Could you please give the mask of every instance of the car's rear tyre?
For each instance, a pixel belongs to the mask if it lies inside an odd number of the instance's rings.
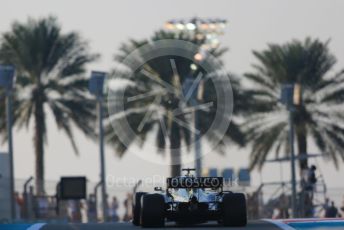
[[[141,212],[141,200],[142,196],[146,194],[147,193],[142,192],[139,192],[135,193],[135,194],[133,206],[133,211],[132,209],[133,215],[133,219],[132,223],[136,226],[140,226]]]
[[[141,226],[144,227],[164,227],[165,223],[165,201],[163,196],[159,194],[147,194],[142,197],[141,214]]]
[[[245,195],[241,193],[229,193],[224,195],[223,200],[223,208],[222,212],[223,214],[222,219],[223,217],[222,222],[224,226],[237,227],[247,226],[247,217],[246,200]]]

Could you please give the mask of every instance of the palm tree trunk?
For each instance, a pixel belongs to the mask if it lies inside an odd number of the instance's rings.
[[[296,127],[296,136],[297,140],[298,154],[299,156],[303,154],[307,153],[307,142],[306,127],[304,123],[302,122],[303,123],[299,123]],[[305,188],[306,184],[304,180],[302,178],[301,186],[302,184],[302,190],[303,192],[301,197],[301,206],[299,212],[302,215],[299,217],[312,217],[307,214],[307,213],[311,213],[306,211],[307,210],[313,210],[313,206],[312,202],[308,202],[311,200],[309,192],[305,192]],[[299,158],[300,177],[303,178],[305,170],[308,170],[308,159],[306,158],[301,158],[300,160]]]
[[[35,111],[34,115],[35,123],[34,144],[35,150],[35,176],[36,194],[39,195],[43,195],[45,190],[44,189],[44,140],[45,124],[44,126],[45,118],[43,108],[43,103],[42,96],[38,93],[36,98],[35,103]]]
[[[180,150],[181,144],[180,128],[179,126],[174,120],[172,123],[170,139],[170,144],[171,164],[171,176],[173,177],[180,176],[181,172],[181,148]]]
[[[296,125],[296,134],[298,151],[298,155],[305,154],[307,153],[307,142],[306,127],[304,123],[303,123]],[[300,159],[299,160],[300,174],[302,177],[302,173],[303,171],[308,169],[308,159],[306,158],[302,158]]]

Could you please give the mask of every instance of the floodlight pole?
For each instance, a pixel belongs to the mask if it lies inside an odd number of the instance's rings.
[[[201,150],[202,152],[201,145],[201,134],[197,132],[195,132],[194,136],[195,140],[195,161],[196,175],[197,177],[201,177],[202,173],[202,157]],[[199,116],[198,111],[195,111],[194,113],[195,131],[199,130]]]
[[[12,222],[15,218],[15,202],[14,191],[15,193],[14,186],[14,171],[13,148],[12,129],[12,90],[8,87],[6,90],[7,101],[6,105],[7,119],[7,125],[8,145],[8,149],[10,164],[10,182],[11,202],[11,216]]]
[[[101,95],[97,95],[99,118],[99,147],[100,153],[101,173],[101,180],[102,184],[101,188],[102,194],[102,203],[103,219],[104,223],[106,221],[107,211],[107,205],[106,188],[105,169],[105,164],[104,145],[104,137],[103,118],[103,96]]]
[[[95,203],[96,211],[96,216],[98,219],[98,213],[99,215],[98,208],[98,200],[97,195],[98,191],[97,193],[99,187],[102,185],[102,181],[99,181],[94,188]]]
[[[194,110],[193,114],[194,120],[194,124],[195,132],[193,136],[194,150],[195,154],[194,159],[195,157],[195,171],[196,177],[200,177],[202,174],[202,158],[201,133],[199,133],[199,111],[195,110]],[[191,97],[185,102],[188,103],[192,106],[195,107],[199,104],[199,100],[203,100],[201,99],[203,98],[198,98],[199,86],[197,86],[197,94],[193,93],[189,96]],[[183,86],[183,92],[185,95],[193,89],[191,88],[194,82],[193,78],[189,76],[186,77],[188,78],[184,81]],[[200,97],[203,97],[203,95],[200,95]]]
[[[8,65],[0,65],[0,86],[4,88],[6,93],[6,121],[8,141],[8,149],[10,168],[10,194],[11,200],[10,198],[11,208],[11,220],[13,221],[15,218],[15,202],[14,191],[15,193],[14,184],[14,170],[13,149],[12,128],[13,124],[12,119],[12,93],[15,70],[14,66]]]
[[[296,171],[295,162],[294,142],[294,134],[293,115],[293,108],[289,108],[289,137],[290,141],[291,161],[291,175],[292,195],[292,212],[293,218],[296,218],[297,216],[297,203],[296,198],[297,194],[296,187],[296,174],[295,169]]]
[[[104,135],[103,120],[104,116],[103,105],[103,95],[104,95],[103,91],[104,81],[106,76],[106,72],[92,71],[91,76],[89,83],[89,89],[91,93],[92,94],[96,96],[97,106],[98,106],[99,138],[100,165],[101,188],[102,204],[103,219],[104,223],[106,221],[107,211],[107,202],[106,183],[105,166],[104,143]]]
[[[296,174],[295,169],[296,171],[295,163],[296,157],[295,159],[294,144],[294,130],[293,117],[293,113],[295,109],[295,104],[296,104],[294,100],[295,96],[301,96],[295,94],[300,94],[300,89],[299,91],[295,90],[295,85],[293,84],[286,84],[282,86],[281,101],[286,107],[289,113],[289,140],[290,150],[291,158],[290,156],[291,172],[291,177],[292,195],[291,200],[292,210],[292,214],[293,218],[297,218],[298,214],[297,209],[297,199],[296,178]],[[296,103],[300,103],[299,101]],[[300,99],[300,97],[297,98]]]

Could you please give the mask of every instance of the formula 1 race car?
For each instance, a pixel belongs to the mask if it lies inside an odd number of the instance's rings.
[[[183,169],[188,174],[179,177],[167,178],[167,187],[165,191],[161,188],[155,188],[155,193],[147,193],[139,192],[135,193],[133,205],[133,224],[137,226],[148,227],[163,227],[166,221],[173,221],[180,225],[200,224],[210,221],[216,221],[225,226],[233,226],[237,227],[246,226],[247,222],[246,199],[244,194],[240,193],[235,193],[223,191],[223,177],[195,177],[189,173],[195,169]]]

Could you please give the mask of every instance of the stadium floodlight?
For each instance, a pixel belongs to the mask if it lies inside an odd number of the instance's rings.
[[[94,71],[92,71],[91,76],[89,83],[89,91],[94,95],[98,97],[102,97],[103,95],[104,89],[103,91],[104,85],[104,81],[106,76],[106,72]]]
[[[164,26],[165,30],[178,34],[182,34],[192,40],[196,40],[200,44],[199,51],[194,54],[193,58],[193,62],[194,62],[190,67],[192,71],[196,71],[198,67],[194,63],[200,64],[202,62],[207,58],[208,52],[219,47],[220,43],[218,37],[221,35],[223,35],[227,24],[227,20],[218,18],[214,19],[210,18],[206,19],[196,17],[184,20],[176,19],[167,21]],[[200,177],[202,173],[202,158],[201,141],[202,137],[200,133],[196,133],[194,138],[195,148],[195,158],[196,176]],[[191,100],[190,100],[193,106],[197,105],[198,101],[202,101],[204,92],[204,86],[203,81],[200,81],[200,84],[197,84],[198,90],[198,94],[192,95]],[[197,131],[198,121],[198,112],[194,112],[195,124],[195,128]],[[186,80],[183,87],[189,89],[188,87],[194,84],[191,84],[196,79],[192,79],[191,83]]]
[[[0,87],[2,87],[6,89],[6,90],[10,90],[13,88],[13,84],[14,80],[15,70],[14,66],[10,65],[0,65]]]

